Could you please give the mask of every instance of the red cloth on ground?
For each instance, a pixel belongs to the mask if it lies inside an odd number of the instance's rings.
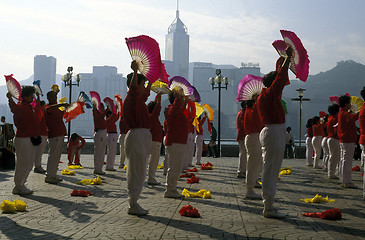
[[[180,209],[179,212],[181,216],[193,217],[194,218],[200,217],[200,215],[197,209],[193,207],[190,205],[186,205]]]

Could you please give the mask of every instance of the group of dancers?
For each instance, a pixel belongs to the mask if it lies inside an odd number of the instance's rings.
[[[347,188],[358,188],[352,181],[352,164],[354,157],[356,142],[360,145],[362,151],[361,156],[361,167],[364,167],[365,149],[365,103],[361,108],[359,112],[355,113],[351,112],[351,99],[349,95],[344,95],[338,98],[338,104],[333,104],[328,107],[328,115],[321,116],[316,116],[308,120],[306,125],[307,129],[306,146],[306,165],[318,169],[324,169],[327,173],[329,179],[338,179],[342,187]],[[363,99],[365,99],[365,88],[363,88],[360,93]],[[360,131],[359,137],[356,124],[357,120]],[[321,165],[320,160],[323,149],[323,160]],[[362,195],[365,201],[365,189]],[[364,182],[364,190],[365,188],[365,180]]]

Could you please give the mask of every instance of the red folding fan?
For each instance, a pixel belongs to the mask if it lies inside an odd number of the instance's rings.
[[[108,108],[112,111],[113,114],[116,114],[116,105],[115,107],[114,102],[111,98],[107,97],[103,99],[103,100]]]
[[[145,35],[140,35],[140,36],[128,38],[125,38],[127,46],[128,46],[130,54],[133,60],[137,60],[136,61],[138,65],[138,70],[152,83],[159,79],[161,75],[161,68],[162,63],[161,62],[160,50],[157,41],[150,37]]]
[[[76,101],[78,102],[74,102],[68,107],[67,107],[64,113],[63,118],[67,119],[65,120],[66,123],[74,119],[79,115],[85,112],[83,106],[84,108],[85,102],[80,102]]]
[[[120,118],[123,114],[123,101],[119,93],[118,95],[113,96],[115,97],[116,106],[118,110]]]
[[[14,78],[13,79],[13,74],[9,75],[3,75],[5,76],[7,88],[9,93],[15,98],[20,101],[22,100],[21,96],[22,92],[21,87],[18,81]]]
[[[291,58],[289,67],[293,72],[301,81],[306,82],[309,72],[309,60],[306,49],[304,47],[301,41],[294,32],[284,30],[280,30],[282,36],[285,41],[279,40],[275,40],[272,44],[279,54],[281,56],[286,56],[285,50],[288,45],[293,49],[293,54]]]

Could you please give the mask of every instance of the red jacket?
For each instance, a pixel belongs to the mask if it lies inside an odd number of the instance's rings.
[[[117,133],[117,130],[116,123],[119,118],[119,114],[114,114],[112,113],[105,121],[107,132],[108,133]]]
[[[150,131],[151,131],[152,139],[152,141],[162,143],[163,137],[162,128],[161,124],[159,120],[159,116],[161,111],[161,104],[156,104],[151,114],[150,113],[150,118],[152,123]]]
[[[175,99],[173,104],[168,106],[168,108],[165,113],[166,125],[166,130],[165,128],[166,133],[165,146],[168,146],[173,144],[174,143],[185,144],[187,143],[188,131],[188,122],[186,117],[184,113],[185,107],[185,103],[184,103],[179,99]]]
[[[324,135],[323,125],[324,126],[322,123],[318,123],[314,125],[313,124],[312,130],[313,128],[313,136],[319,136],[323,137]]]
[[[17,103],[17,104],[13,101],[9,101],[9,106],[13,114],[13,118],[14,124],[17,128],[16,132],[16,136],[20,138],[33,137],[41,136],[40,135],[40,121],[38,117],[38,115],[35,109],[33,109],[31,105],[23,102]]]
[[[45,113],[46,121],[48,129],[48,138],[51,138],[63,136],[67,135],[67,133],[63,118],[64,111],[61,111],[60,109],[56,107],[52,107],[51,105],[47,104],[45,106]]]
[[[199,126],[198,124],[199,128],[199,131],[195,131],[197,132],[197,135],[203,135],[203,125],[205,122],[206,118],[205,115],[202,119],[198,120],[199,122]]]
[[[355,114],[353,114],[340,108],[340,110],[338,116],[338,134],[341,143],[356,143],[357,137],[357,131],[355,123],[359,117],[359,113]]]
[[[307,129],[307,137],[312,138],[313,136],[313,131],[312,127],[308,128]]]
[[[244,139],[245,135],[244,125],[244,121],[245,109],[240,109],[237,115],[236,120],[236,124],[237,134],[236,141],[239,141]]]
[[[330,115],[330,116],[327,123],[327,130],[328,136],[329,138],[333,138],[338,140],[339,138],[338,139],[337,128],[337,122],[338,124],[337,118],[334,117]]]
[[[287,68],[281,68],[278,72],[276,77],[274,81],[272,82],[271,86],[267,88],[263,88],[260,95],[257,100],[258,109],[260,118],[263,125],[280,124],[285,124],[285,114],[284,109],[281,103],[282,91],[286,85],[290,84],[288,76]]]
[[[251,108],[246,108],[246,109],[244,117],[244,125],[245,135],[248,135],[252,133],[258,133],[262,130],[263,126],[263,125],[260,120],[257,108],[257,104],[256,104]]]
[[[126,123],[124,119],[125,118],[121,118],[119,124],[119,125],[120,134],[127,134],[127,133],[129,130],[129,128]]]

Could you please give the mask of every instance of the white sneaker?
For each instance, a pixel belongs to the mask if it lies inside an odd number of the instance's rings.
[[[249,191],[251,192],[246,192],[245,199],[259,200],[263,198],[262,197],[261,195],[254,192],[255,191]]]
[[[134,206],[130,207],[129,206],[128,213],[128,214],[132,215],[143,216],[148,214],[148,210],[143,209],[137,202]]]
[[[28,189],[28,188],[24,186],[20,188],[14,187],[14,188],[12,192],[13,194],[20,195],[29,195],[33,193],[33,190]]]
[[[57,177],[54,177],[46,176],[45,181],[46,183],[53,184],[58,184],[60,182]]]
[[[148,179],[147,184],[150,185],[160,185],[161,183],[154,178],[150,179]]]
[[[179,193],[175,190],[176,191],[172,191],[166,190],[164,194],[164,197],[167,198],[173,198],[177,199],[180,198],[184,198],[184,195],[183,195]]]
[[[280,213],[274,208],[269,208],[271,209],[264,209],[263,212],[263,216],[267,218],[284,218],[285,216],[284,214]]]

